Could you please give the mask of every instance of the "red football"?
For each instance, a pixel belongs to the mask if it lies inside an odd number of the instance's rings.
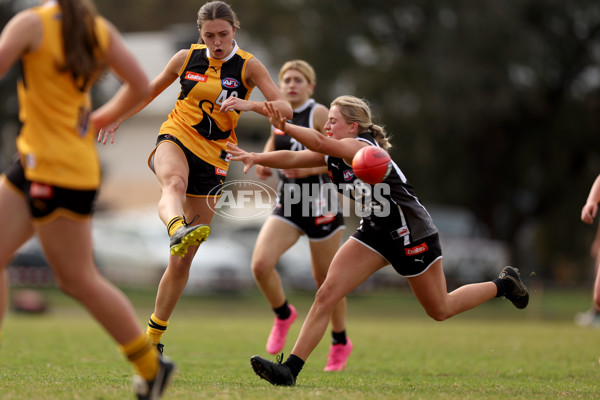
[[[388,175],[392,168],[391,159],[388,153],[380,147],[374,146],[365,146],[358,151],[355,155],[352,162],[352,168],[356,177],[369,184],[374,184],[382,182]]]

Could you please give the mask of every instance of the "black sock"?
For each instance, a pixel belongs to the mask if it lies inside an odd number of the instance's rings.
[[[346,331],[344,330],[340,332],[333,332],[332,330],[332,344],[334,345],[341,344],[346,345],[347,343]]]
[[[285,365],[289,368],[292,373],[294,377],[297,377],[303,366],[305,362],[300,358],[292,354],[291,353],[287,360],[282,364]]]
[[[497,288],[497,293],[495,297],[501,297],[505,295],[511,288],[512,287],[508,287],[512,282],[507,279],[495,278],[492,282],[496,284]]]
[[[282,306],[273,309],[278,318],[284,320],[282,319],[287,319],[291,315],[291,311],[286,300]]]

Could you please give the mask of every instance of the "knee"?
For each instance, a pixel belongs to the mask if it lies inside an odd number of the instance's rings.
[[[339,300],[334,292],[330,286],[325,284],[321,284],[318,289],[315,296],[315,300],[314,304],[320,307],[331,308],[332,310]]]
[[[177,276],[188,276],[191,266],[192,260],[194,256],[190,250],[190,249],[185,257],[182,258],[178,256],[173,256],[170,261],[168,267],[169,272]]]
[[[186,180],[182,177],[177,175],[170,176],[163,188],[163,190],[166,190],[179,193],[184,193],[187,189],[187,184]]]
[[[442,307],[436,307],[434,308],[426,309],[426,314],[434,320],[440,322],[448,319],[448,318],[452,317],[453,314],[449,312],[448,308]]]
[[[55,280],[56,284],[60,290],[68,296],[79,301],[80,301],[84,298],[85,294],[89,292],[87,283],[85,279],[77,279],[56,274],[55,275]]]
[[[251,267],[252,273],[255,279],[260,281],[266,278],[275,268],[275,266],[273,262],[267,258],[263,257],[257,257],[253,258]]]

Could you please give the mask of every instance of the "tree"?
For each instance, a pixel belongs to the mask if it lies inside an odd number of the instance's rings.
[[[326,105],[339,94],[352,94],[369,99],[378,122],[384,124],[392,135],[393,155],[426,200],[468,206],[489,226],[493,237],[510,242],[515,250],[517,265],[551,276],[563,259],[578,260],[582,270],[588,268],[587,249],[594,231],[579,222],[579,211],[594,178],[600,171],[600,153],[596,142],[600,119],[600,4],[586,0],[531,0],[496,2],[472,0],[410,0],[406,1],[312,0],[231,0],[243,24],[238,36],[244,48],[268,54],[260,58],[274,69],[290,58],[304,58],[316,67],[319,80],[315,97]],[[106,0],[99,6],[123,30],[156,30],[180,22],[193,23],[199,3],[181,0],[176,8],[165,0],[121,2]]]

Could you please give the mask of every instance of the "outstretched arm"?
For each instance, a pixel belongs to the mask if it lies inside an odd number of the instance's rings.
[[[353,158],[357,151],[367,144],[351,138],[339,139],[334,139],[326,137],[317,131],[313,129],[292,124],[286,122],[286,118],[282,116],[278,109],[273,106],[269,101],[264,103],[265,112],[273,126],[283,131],[304,145],[308,149],[320,153],[343,159],[350,165]]]
[[[110,143],[114,143],[114,134],[124,120],[134,115],[143,109],[176,80],[188,54],[188,50],[184,49],[175,54],[166,65],[162,72],[153,79],[149,85],[149,94],[143,100],[132,105],[124,115],[124,116],[113,124],[99,131],[98,142],[106,144],[110,136]],[[125,88],[121,87],[115,96],[116,97],[121,95]]]
[[[258,178],[262,180],[268,179],[272,174],[271,168],[260,165],[256,165],[255,172]],[[263,151],[264,152],[275,151],[274,140],[274,134],[272,130],[271,131],[269,138],[266,142]]]
[[[273,168],[280,168],[284,169],[289,168],[314,167],[326,165],[323,155],[309,150],[297,151],[290,151],[284,150],[259,153],[248,152],[236,146],[229,141],[227,144],[232,155],[232,161],[242,161],[244,164],[244,173],[247,173],[253,165],[261,165]]]
[[[110,37],[107,55],[108,64],[123,83],[118,92],[107,102],[92,113],[90,119],[96,129],[101,129],[112,123],[116,122],[120,118],[130,109],[136,105],[148,95],[148,80],[143,70],[130,51],[126,47],[120,34],[117,30],[111,23],[107,21]]]
[[[290,104],[283,96],[272,79],[265,66],[255,57],[249,60],[246,68],[247,82],[249,85],[258,87],[266,100],[272,102],[274,107],[284,116],[290,120],[293,116],[293,111]],[[231,96],[225,100],[221,106],[220,112],[228,112],[232,110],[247,111],[252,111],[266,116],[262,102],[246,100]]]

